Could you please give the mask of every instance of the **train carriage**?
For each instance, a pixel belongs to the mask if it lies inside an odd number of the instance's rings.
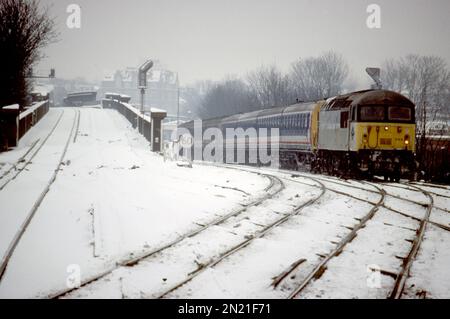
[[[397,180],[401,177],[415,172],[415,106],[409,99],[395,92],[384,90],[363,90],[315,102],[299,103],[290,106],[273,108],[212,119],[203,121],[202,134],[207,128],[216,127],[221,131],[225,140],[223,151],[225,160],[229,161],[231,157],[225,158],[225,153],[231,150],[233,160],[242,163],[242,159],[237,159],[236,154],[245,149],[245,164],[249,161],[249,150],[256,150],[270,143],[270,130],[277,127],[279,134],[279,161],[281,167],[295,169],[302,165],[310,166],[313,171],[342,175],[363,175],[370,177],[376,174]],[[228,136],[227,129],[232,129],[234,133],[241,132],[236,136]],[[212,141],[208,136],[203,142],[203,147]],[[192,121],[182,125],[187,128],[192,127]],[[268,136],[261,134],[261,129],[266,129]]]

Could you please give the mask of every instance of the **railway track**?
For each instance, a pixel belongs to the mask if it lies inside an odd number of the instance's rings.
[[[414,240],[411,248],[407,256],[402,265],[402,268],[398,274],[392,291],[389,297],[393,299],[400,299],[402,295],[409,272],[413,262],[417,254],[423,239],[426,227],[429,220],[434,201],[432,196],[426,191],[418,187],[413,186],[418,190],[422,192],[428,197],[430,201],[427,205],[426,211],[420,223],[419,227],[416,232],[416,236]]]
[[[329,261],[340,254],[348,243],[349,243],[357,236],[357,232],[364,227],[369,220],[372,219],[379,207],[383,204],[385,197],[385,192],[379,188],[380,199],[375,203],[370,203],[374,206],[370,210],[364,217],[360,219],[359,223],[353,227],[353,228],[336,246],[333,250],[329,253],[310,271],[302,282],[289,294],[288,299],[292,299],[296,297],[313,279],[317,277],[324,272]]]
[[[157,295],[157,298],[165,298],[176,290],[194,279],[208,269],[215,266],[227,258],[246,247],[257,238],[260,238],[276,227],[282,224],[298,213],[304,208],[312,204],[322,197],[326,191],[332,192],[358,200],[367,202],[367,199],[362,199],[347,193],[325,186],[322,181],[341,185],[353,188],[361,189],[361,186],[349,185],[339,182],[321,178],[316,178],[309,176],[303,177],[312,180],[315,184],[306,183],[291,178],[283,177],[279,178],[314,187],[321,188],[320,194],[297,207],[291,212],[269,224],[263,226],[262,230],[233,246],[228,249],[215,258],[210,259],[208,263],[203,264],[194,271],[188,274],[184,279]],[[356,236],[356,232],[365,226],[366,222],[371,219],[384,200],[385,194],[383,190],[377,187],[377,192],[370,189],[364,189],[364,191],[375,193],[381,196],[378,202],[372,203],[373,207],[368,214],[363,217],[358,225],[354,227],[352,231],[346,236],[333,252],[329,258],[325,259],[325,263],[335,255],[337,255],[343,250],[345,245],[349,242]],[[323,271],[323,262],[317,267],[317,271]],[[247,171],[249,170],[236,167],[227,167],[230,168]]]
[[[166,290],[157,297],[159,298],[164,298],[181,287],[194,279],[208,269],[215,266],[227,258],[249,245],[254,240],[263,236],[292,217],[296,215],[304,208],[314,203],[323,196],[326,191],[330,191],[362,201],[367,201],[362,199],[340,191],[332,189],[324,185],[320,178],[315,178],[311,176],[300,176],[310,180],[317,184],[312,184],[285,177],[279,177],[285,180],[310,186],[320,188],[321,191],[319,195],[303,204],[297,207],[290,213],[271,224],[266,226],[259,232],[248,239],[232,247],[213,260],[199,268],[177,284]],[[253,170],[249,170],[233,166],[230,168],[247,171],[255,171]],[[284,274],[280,281],[284,278],[288,274]]]
[[[17,160],[15,164],[8,169],[0,178],[0,191],[4,189],[10,182],[18,177],[27,167],[32,161],[42,148],[53,133],[58,125],[64,113],[64,110],[62,110],[57,120],[50,131],[38,146],[39,139],[35,141],[27,152]]]
[[[35,140],[29,148],[19,159],[0,175],[0,180],[4,178],[9,174],[10,174],[12,170],[16,170],[18,165],[26,160],[26,158],[31,151],[35,148],[38,143],[40,139],[38,138],[39,139]],[[3,162],[2,165],[5,165]]]
[[[250,236],[245,236],[248,238],[233,246],[225,251],[216,258],[212,259],[207,263],[198,268],[197,270],[191,273],[183,280],[158,295],[157,298],[160,299],[165,297],[176,290],[194,279],[208,269],[215,266],[227,258],[245,248],[255,240],[262,237],[277,227],[286,222],[294,216],[299,214],[301,210],[315,203],[324,195],[326,188],[322,183],[315,181],[319,185],[314,185],[321,190],[318,195],[294,208],[291,212],[287,213],[282,217],[277,219],[268,225],[263,225],[261,230]],[[310,183],[306,185],[313,186]],[[239,170],[241,168],[234,168]],[[292,180],[294,182],[298,181]],[[248,171],[243,169],[241,170]]]
[[[427,223],[431,223],[437,226],[444,226],[429,221],[431,211],[433,207],[433,199],[431,195],[425,191],[415,186],[409,185],[407,188],[398,186],[407,190],[412,188],[423,193],[428,197],[429,201],[426,205],[426,211],[424,215],[421,219],[415,217],[384,205],[385,196],[391,196],[395,198],[410,202],[414,204],[424,206],[423,203],[419,202],[392,194],[387,194],[385,190],[376,184],[365,182],[360,183],[370,185],[375,188],[381,196],[379,201],[369,212],[352,230],[348,235],[344,237],[330,253],[308,273],[306,277],[302,280],[300,284],[295,287],[288,297],[289,299],[295,298],[315,279],[320,278],[327,268],[326,266],[334,257],[339,256],[347,244],[351,242],[357,235],[357,232],[364,227],[369,220],[372,219],[378,209],[382,207],[394,213],[398,213],[402,215],[413,219],[419,222],[419,226],[416,232],[415,238],[412,242],[408,255],[404,259],[400,270],[397,274],[389,273],[386,274],[391,276],[395,275],[395,283],[388,297],[391,298],[401,298],[411,266],[418,251],[423,238]],[[282,279],[286,277],[296,268],[291,267],[293,268],[283,273]],[[344,185],[346,184],[336,181],[327,181],[329,182]],[[374,192],[374,191],[367,189],[367,191]],[[349,187],[357,187],[353,186],[345,185]],[[448,231],[445,226],[443,228]]]
[[[174,240],[162,246],[147,252],[138,256],[119,261],[112,267],[100,273],[90,277],[83,281],[82,282],[79,287],[72,288],[63,290],[50,295],[49,298],[53,299],[62,297],[94,282],[102,279],[109,275],[116,270],[122,267],[131,267],[146,259],[173,247],[184,240],[195,236],[214,226],[220,225],[228,220],[241,214],[250,208],[261,204],[265,201],[272,198],[281,192],[285,187],[283,182],[278,178],[271,175],[258,173],[260,175],[269,179],[269,185],[264,189],[265,195],[260,197],[249,203],[244,205],[240,208],[234,210],[229,213],[200,226],[200,227],[192,231],[182,235]]]
[[[287,180],[298,183],[321,189],[321,192],[317,198],[312,199],[296,208],[290,213],[263,227],[262,230],[239,243],[231,247],[207,263],[203,264],[194,271],[190,273],[182,280],[157,295],[158,298],[164,298],[168,296],[184,285],[191,281],[205,271],[215,266],[227,258],[246,247],[254,240],[262,237],[270,231],[285,222],[293,216],[298,214],[301,209],[314,203],[328,191],[362,201],[367,202],[373,206],[370,210],[359,222],[336,246],[309,274],[303,282],[289,296],[289,298],[295,298],[314,278],[319,277],[326,269],[326,264],[332,259],[337,256],[344,250],[345,246],[349,243],[357,236],[357,232],[364,228],[369,220],[371,220],[379,208],[383,207],[395,213],[400,213],[392,209],[384,206],[385,197],[389,196],[423,206],[422,202],[404,198],[395,194],[387,194],[386,191],[376,184],[364,182],[355,182],[351,183],[337,179],[331,179],[287,172],[285,172],[293,177],[299,177],[308,178],[316,184],[307,183],[292,178],[270,175],[268,175],[279,180]],[[211,223],[197,230],[189,236],[184,236],[175,242],[153,251],[147,254],[121,263],[112,269],[83,283],[81,287],[87,286],[89,284],[105,277],[114,270],[122,266],[133,266],[145,259],[172,247],[186,238],[192,237],[215,224]],[[399,276],[396,285],[396,291],[402,291],[412,263],[413,257],[417,252],[420,246],[421,239],[415,244],[413,244],[411,255],[411,261],[405,263]],[[375,202],[370,201],[334,188],[326,184],[332,184],[375,194],[380,196],[379,200]],[[72,289],[63,293],[57,294],[51,297],[61,297],[77,289]],[[280,278],[280,282],[289,275],[289,270]],[[255,172],[254,170],[241,169],[246,171]],[[422,238],[425,227],[423,227],[421,238]],[[230,214],[229,217],[236,216],[235,214]],[[242,169],[235,167],[229,167],[227,168]],[[413,216],[405,215],[408,217],[414,218]],[[271,184],[275,184],[272,179]]]
[[[34,203],[20,227],[15,234],[0,262],[0,282],[5,272],[9,262],[19,242],[39,207],[56,179],[58,172],[59,172],[71,140],[71,138],[74,133],[75,125],[80,113],[78,109],[75,115],[70,133],[66,141],[57,166],[54,171],[49,181]],[[36,155],[54,131],[60,120],[64,111],[63,110],[55,125],[39,147],[35,151],[31,157],[26,161],[26,165],[19,170],[12,178],[8,180],[8,184],[12,180],[17,177]]]

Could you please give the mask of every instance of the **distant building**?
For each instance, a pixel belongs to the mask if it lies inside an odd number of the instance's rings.
[[[157,62],[154,67],[147,73],[147,87],[144,102],[146,109],[153,107],[167,110],[167,114],[177,114],[178,96],[178,81],[176,73],[162,68]],[[128,67],[123,70],[118,70],[110,74],[106,74],[103,79],[98,94],[99,98],[108,92],[113,92],[130,96],[131,98],[131,104],[140,105],[140,91],[137,86],[138,80],[138,68]]]
[[[84,91],[80,92],[77,92],[69,93],[65,99],[64,97],[64,105],[67,106],[75,106],[92,105],[99,104],[96,100],[96,96],[97,92],[95,91]]]

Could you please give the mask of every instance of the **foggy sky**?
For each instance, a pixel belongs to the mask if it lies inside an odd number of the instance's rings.
[[[181,85],[207,79],[219,80],[228,74],[240,76],[264,64],[276,64],[286,72],[294,60],[300,57],[315,56],[327,50],[333,50],[343,54],[351,68],[351,76],[360,86],[369,81],[364,72],[365,66],[379,66],[386,58],[397,57],[410,53],[439,55],[450,61],[450,1],[444,0],[219,0],[41,0],[42,5],[52,5],[50,13],[55,17],[60,34],[58,42],[49,46],[44,52],[47,58],[40,63],[37,70],[46,70],[54,66],[58,77],[66,78],[83,77],[89,80],[101,80],[106,72],[110,72],[129,66],[137,66],[147,58],[159,59],[167,69],[179,72]],[[66,8],[71,2],[81,5],[81,29],[69,29],[66,25]],[[371,2],[381,6],[381,29],[369,29],[366,25],[367,14],[366,9]]]

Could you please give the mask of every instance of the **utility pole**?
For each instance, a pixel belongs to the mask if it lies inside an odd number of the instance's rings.
[[[179,98],[180,100],[180,94],[179,83],[178,72],[177,75],[177,82],[176,80],[177,88],[177,113],[176,130],[178,134],[179,117],[179,111],[180,103]]]

